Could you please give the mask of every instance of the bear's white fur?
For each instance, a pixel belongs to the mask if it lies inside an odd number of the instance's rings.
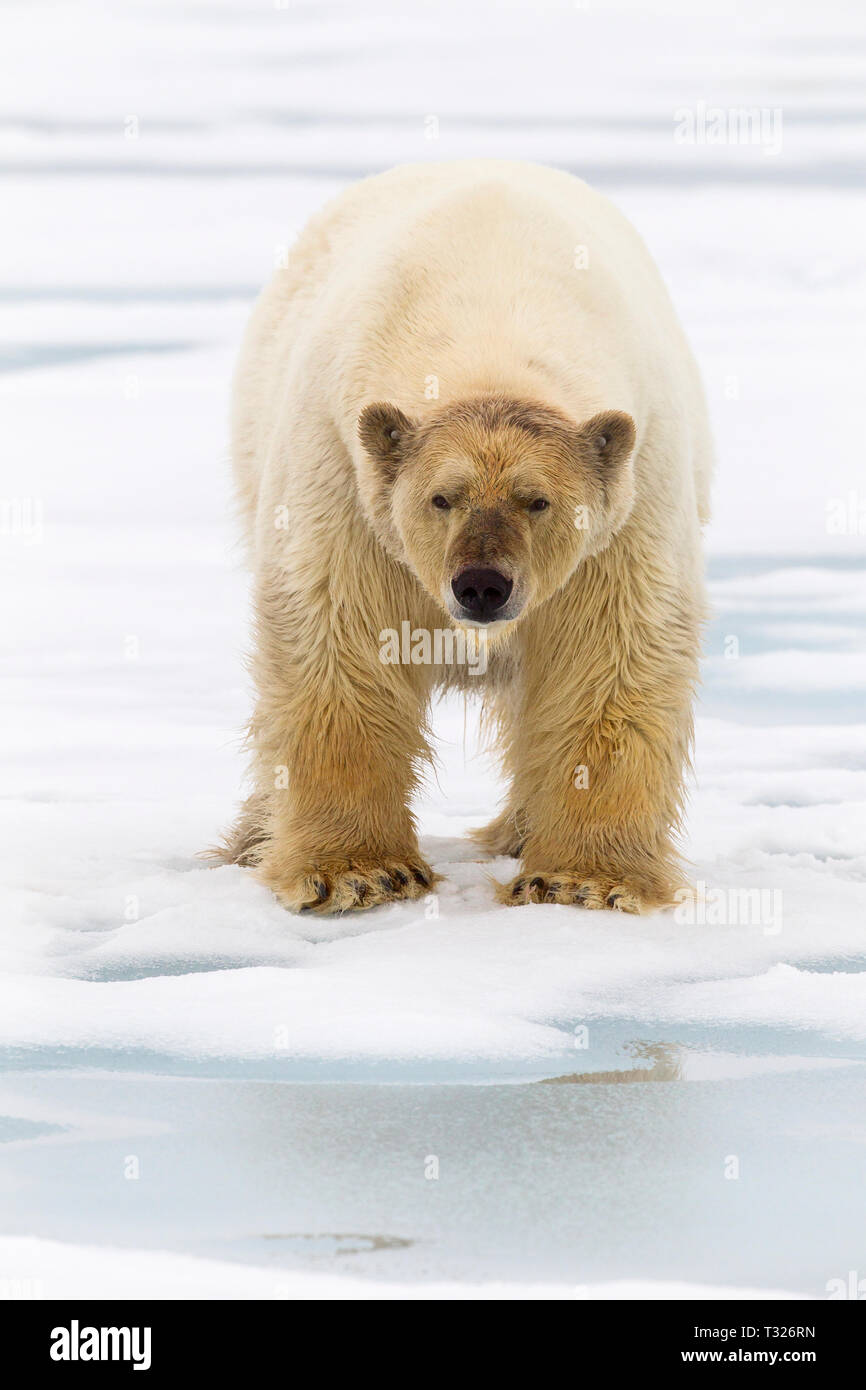
[[[432,675],[415,667],[383,667],[377,656],[380,630],[447,624],[436,594],[420,583],[374,452],[363,444],[358,422],[370,404],[386,401],[415,425],[443,417],[455,403],[490,398],[538,403],[577,425],[614,410],[634,421],[634,445],[609,482],[606,505],[564,585],[493,640],[489,681],[514,786],[509,804],[483,841],[492,852],[524,850],[524,871],[509,896],[645,909],[669,899],[677,879],[670,837],[679,813],[703,600],[700,525],[707,518],[712,449],[700,377],[659,273],[637,233],[608,200],[565,172],[521,163],[485,160],[400,167],[351,187],[311,221],[255,306],[237,368],[233,414],[233,460],[256,582],[258,707],[252,723],[257,784],[226,856],[255,864],[288,905],[341,909],[426,891],[432,874],[420,858],[407,802],[427,750],[424,720]],[[590,794],[572,798],[572,767],[589,764]],[[526,745],[533,719],[541,741]]]

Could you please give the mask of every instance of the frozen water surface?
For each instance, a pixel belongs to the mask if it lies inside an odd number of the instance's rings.
[[[866,270],[861,128],[866,19],[855,9],[787,5],[783,14],[732,18],[694,4],[631,12],[550,6],[288,6],[6,7],[9,63],[0,112],[0,161],[6,185],[0,386],[4,482],[2,900],[0,919],[0,1280],[39,1281],[47,1294],[287,1297],[687,1295],[693,1291],[816,1297],[866,1262],[862,1175],[866,1137],[866,715],[862,340]],[[703,897],[698,912],[640,920],[546,905],[508,911],[494,904],[489,875],[509,877],[511,862],[476,863],[464,831],[492,816],[502,788],[477,739],[477,712],[449,702],[436,710],[439,764],[418,805],[426,850],[446,879],[434,900],[339,921],[292,918],[242,869],[207,869],[196,856],[229,820],[244,776],[239,734],[248,710],[246,585],[233,535],[225,446],[230,367],[253,295],[308,214],[347,180],[400,161],[479,154],[528,157],[572,167],[610,192],[641,229],[659,261],[703,366],[721,456],[708,547],[711,600],[686,846]],[[783,110],[782,149],[677,144],[673,113],[698,101]]]
[[[821,1297],[828,1279],[845,1276],[866,1235],[863,1213],[852,1211],[851,1193],[859,1191],[865,1140],[866,1069],[860,1064],[816,1059],[778,1068],[708,1066],[703,1078],[639,1082],[547,1085],[315,1085],[219,1080],[41,1074],[27,1078],[25,1103],[54,1114],[75,1107],[62,1136],[12,1144],[6,1155],[6,1184],[17,1196],[6,1230],[15,1237],[38,1231],[58,1242],[174,1251],[271,1270],[274,1297],[284,1272],[336,1273],[396,1283],[434,1278],[460,1284],[535,1280],[572,1289],[627,1280],[777,1289]],[[12,1105],[24,1093],[12,1085],[2,1099]]]

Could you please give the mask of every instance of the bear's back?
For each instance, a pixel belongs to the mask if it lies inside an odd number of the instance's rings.
[[[696,367],[656,265],[629,222],[607,199],[570,174],[543,166],[494,159],[403,165],[350,186],[311,220],[257,303],[236,374],[233,453],[242,501],[254,509],[258,475],[283,415],[281,401],[292,394],[331,420],[349,455],[357,454],[357,416],[368,401],[385,398],[416,417],[450,399],[492,389],[545,399],[580,419],[609,406],[629,410],[639,420],[667,414],[672,402],[689,417],[696,438],[703,433],[703,399]]]

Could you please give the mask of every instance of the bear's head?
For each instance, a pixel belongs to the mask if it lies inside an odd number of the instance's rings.
[[[359,436],[367,457],[361,475],[363,497],[378,534],[391,551],[409,565],[428,592],[459,625],[492,627],[511,623],[559,590],[583,559],[605,547],[629,515],[634,495],[632,456],[636,430],[631,416],[619,410],[603,411],[578,424],[545,404],[486,394],[445,405],[418,423],[392,404],[372,403],[360,414]]]

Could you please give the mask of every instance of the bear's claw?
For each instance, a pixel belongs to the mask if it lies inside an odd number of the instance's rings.
[[[303,913],[341,913],[352,910],[364,910],[386,903],[420,898],[430,891],[438,876],[426,864],[397,861],[382,862],[354,860],[322,866],[311,872],[301,872],[294,876],[282,876],[277,880],[268,878],[268,882],[283,904],[291,910]]]
[[[591,910],[605,909],[636,914],[652,911],[662,905],[654,892],[641,893],[640,889],[611,879],[558,872],[555,876],[524,874],[497,888],[497,899],[511,906],[533,903],[554,903],[578,906]]]

